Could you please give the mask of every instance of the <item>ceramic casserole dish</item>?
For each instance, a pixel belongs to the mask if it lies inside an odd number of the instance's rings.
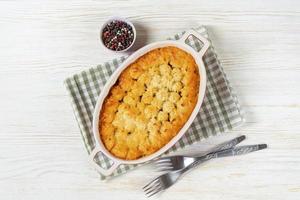
[[[93,150],[90,155],[90,160],[96,169],[98,171],[105,176],[109,176],[117,169],[119,165],[124,164],[140,164],[151,160],[158,157],[172,147],[185,133],[192,123],[199,111],[205,95],[206,83],[206,72],[204,64],[202,60],[203,56],[209,47],[210,45],[209,41],[197,32],[193,30],[189,30],[182,36],[180,40],[174,41],[170,40],[152,43],[143,47],[128,57],[115,71],[105,85],[97,101],[94,112],[93,117],[93,131],[94,137],[96,144]],[[125,70],[130,64],[134,62],[139,58],[149,52],[157,48],[167,47],[169,46],[173,46],[181,49],[190,54],[194,59],[198,67],[199,72],[200,76],[200,83],[197,103],[192,112],[190,116],[186,122],[180,130],[167,144],[157,151],[147,156],[134,160],[129,160],[121,159],[115,156],[108,151],[105,147],[101,138],[99,131],[99,117],[102,109],[102,105],[110,90],[114,85],[118,79],[123,70]],[[95,162],[95,157],[98,153],[102,153],[110,159],[113,163],[108,169],[104,169]],[[191,34],[198,39],[199,39],[203,46],[199,52],[197,52],[185,42]]]

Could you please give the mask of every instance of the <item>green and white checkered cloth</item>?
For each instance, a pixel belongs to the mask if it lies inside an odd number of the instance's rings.
[[[234,93],[219,61],[212,45],[204,56],[203,60],[206,67],[207,75],[207,86],[206,95],[200,111],[191,126],[186,133],[168,152],[171,152],[192,144],[210,136],[225,132],[242,124],[244,120],[236,94]],[[65,80],[65,85],[67,89],[72,105],[81,133],[86,148],[89,154],[95,147],[95,140],[93,136],[92,127],[93,112],[98,96],[106,82],[115,69],[125,60],[125,56],[83,71],[70,77]],[[113,163],[104,155],[99,153],[96,157],[97,163],[104,168],[109,166]],[[201,48],[201,44],[195,37],[190,37],[186,42],[198,52]],[[115,176],[125,172],[135,167],[137,165],[121,165],[111,176]],[[204,27],[194,29],[204,36],[209,39],[207,31]],[[175,35],[172,39],[178,40],[183,33]],[[109,178],[100,174],[102,179]]]

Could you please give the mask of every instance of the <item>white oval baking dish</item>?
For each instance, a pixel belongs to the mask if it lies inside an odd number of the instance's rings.
[[[157,157],[172,147],[184,134],[192,123],[194,119],[199,111],[205,95],[206,83],[206,71],[202,59],[203,56],[209,47],[210,44],[208,40],[195,31],[193,30],[189,30],[182,36],[180,40],[175,41],[171,41],[171,40],[152,43],[143,47],[134,53],[125,60],[115,71],[105,85],[101,93],[98,98],[95,108],[93,116],[93,132],[96,144],[95,148],[94,148],[89,157],[91,162],[98,171],[105,176],[109,176],[116,170],[119,165],[124,164],[138,164],[146,162],[151,160]],[[156,152],[150,155],[134,160],[124,160],[116,157],[109,152],[105,147],[101,140],[98,127],[99,123],[99,117],[104,99],[105,99],[109,92],[111,87],[114,85],[122,71],[128,66],[140,57],[152,50],[158,48],[168,46],[174,46],[179,48],[187,52],[192,55],[195,60],[199,70],[200,78],[200,85],[198,97],[198,101],[193,111],[188,120],[175,137],[170,140],[166,145]],[[101,152],[114,162],[113,163],[110,168],[106,169],[102,168],[95,162],[94,157],[100,152]],[[192,35],[200,40],[203,44],[202,48],[198,53],[191,47],[185,43],[190,35]]]

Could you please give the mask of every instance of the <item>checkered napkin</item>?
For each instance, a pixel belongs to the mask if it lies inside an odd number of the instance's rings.
[[[240,108],[238,100],[219,62],[213,47],[211,46],[203,58],[207,73],[207,88],[205,98],[199,113],[186,133],[168,152],[171,152],[185,147],[213,135],[225,132],[242,124],[244,120]],[[99,94],[104,85],[114,70],[125,60],[125,56],[83,71],[70,77],[65,80],[65,85],[69,95],[71,102],[80,130],[86,148],[89,154],[95,147],[95,140],[93,136],[92,127],[93,111]],[[113,163],[104,155],[100,153],[96,157],[96,163],[105,168],[109,167]],[[198,52],[201,48],[202,44],[195,38],[191,35],[186,42]],[[117,169],[111,176],[115,176],[125,172],[135,167],[137,165],[120,165]],[[209,39],[205,27],[200,27],[195,30],[205,37]],[[177,35],[169,39],[177,40],[181,37],[183,33]],[[102,179],[109,178],[100,174]]]

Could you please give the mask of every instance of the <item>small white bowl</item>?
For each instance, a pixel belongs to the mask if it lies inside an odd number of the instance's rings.
[[[134,25],[128,20],[124,18],[118,17],[113,17],[109,19],[101,26],[100,33],[100,42],[103,47],[108,50],[112,52],[124,52],[128,50],[132,47],[135,42],[136,38],[136,30]],[[110,49],[104,45],[102,37],[103,30],[107,24],[115,20],[117,21],[121,21],[126,23],[131,26],[133,31],[134,37],[132,42],[131,45],[126,48],[127,49],[119,50],[120,51]]]

